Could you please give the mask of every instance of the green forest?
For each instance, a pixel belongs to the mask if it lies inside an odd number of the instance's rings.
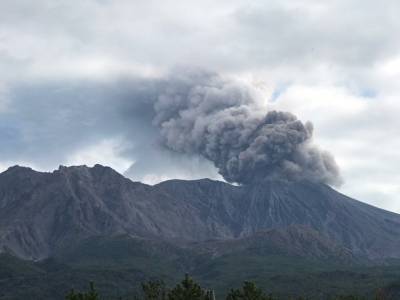
[[[187,274],[183,280],[172,288],[168,288],[162,280],[151,280],[141,284],[141,291],[126,298],[120,297],[115,299],[122,300],[217,300],[214,291],[203,287]],[[240,288],[233,288],[226,293],[225,300],[278,300],[283,299],[265,291],[253,282],[245,280]],[[89,287],[87,291],[76,291],[72,289],[66,296],[64,300],[94,300],[107,299],[102,297],[96,289],[94,283],[90,282]],[[362,300],[368,298],[355,295],[343,295],[341,296],[335,296],[330,299],[334,300]],[[383,300],[390,299],[385,295],[384,291],[379,290],[373,295],[367,299]],[[297,297],[291,297],[290,300],[305,300],[309,298],[299,296]]]

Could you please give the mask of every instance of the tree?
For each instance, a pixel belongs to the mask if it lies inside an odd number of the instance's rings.
[[[80,293],[82,292],[74,293],[76,292],[72,289],[68,294],[67,293],[66,300],[99,300],[99,296],[97,291],[95,290],[93,282],[90,282],[89,287],[89,291],[85,293]]]
[[[255,284],[255,283],[249,281],[245,281],[241,289],[232,289],[227,296],[226,300],[273,300],[273,298],[271,295],[267,295],[264,293],[262,289],[258,288]]]
[[[201,288],[199,284],[198,284],[186,273],[184,280],[180,283],[176,285],[174,289],[171,290],[168,294],[168,299],[171,300],[210,300],[213,294]]]
[[[144,300],[165,300],[166,298],[166,289],[165,284],[163,281],[157,280],[153,280],[155,281],[148,281],[147,283],[143,283],[142,285],[142,289],[144,298]]]

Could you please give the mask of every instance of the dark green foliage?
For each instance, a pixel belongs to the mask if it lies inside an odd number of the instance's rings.
[[[208,290],[204,289],[189,276],[186,274],[184,279],[172,289],[168,290],[164,282],[159,280],[151,280],[142,284],[142,297],[136,296],[129,298],[129,300],[216,300],[213,290]],[[240,289],[231,289],[226,298],[226,300],[270,300],[289,299],[285,298],[275,297],[270,294],[266,294],[264,290],[256,286],[255,282],[245,281]],[[99,296],[92,283],[90,283],[89,291],[85,293],[77,293],[73,290],[66,296],[66,300],[100,300]],[[362,297],[351,295],[345,296],[329,297],[329,299],[340,300],[364,300],[368,299],[381,300],[398,299],[396,298],[386,298],[379,290],[375,297]],[[296,297],[291,297],[290,300],[305,300],[310,298]],[[117,299],[121,300],[124,298],[120,297]]]
[[[205,290],[188,275],[186,274],[184,279],[179,283],[171,290],[167,290],[164,282],[159,280],[151,280],[142,284],[143,300],[189,300],[215,300],[214,292],[211,290]]]
[[[171,267],[156,271],[151,267],[162,259],[157,254],[155,259],[150,256],[141,262],[132,253],[132,261],[126,264],[127,256],[123,264],[110,264],[106,266],[101,266],[104,257],[90,264],[78,264],[70,265],[65,261],[49,260],[40,262],[24,261],[9,255],[0,254],[0,299],[22,300],[27,298],[44,300],[63,299],[73,286],[75,291],[86,291],[88,281],[94,281],[102,300],[116,300],[121,295],[123,300],[132,300],[132,295],[138,294],[139,299],[143,299],[141,282],[145,282],[151,278],[162,278],[165,282],[165,286],[173,286],[188,269],[200,285],[215,290],[217,300],[225,299],[230,288],[236,288],[249,278],[277,299],[287,299],[294,300],[301,296],[308,300],[318,300],[323,299],[336,300],[339,295],[360,295],[361,299],[376,300],[400,299],[400,266],[394,263],[383,266],[333,266],[307,260],[278,256],[257,257],[250,253],[244,256],[226,256],[210,259],[204,256],[197,261],[191,258],[194,263],[186,268],[178,269]],[[147,269],[143,267],[145,263],[154,260]],[[374,297],[381,288],[380,297]],[[168,289],[164,291],[168,300]]]
[[[274,298],[270,295],[266,295],[262,289],[257,287],[254,282],[245,281],[241,289],[232,289],[225,299],[230,300],[274,300]]]
[[[142,284],[142,288],[144,300],[163,300],[167,299],[167,293],[166,289],[165,284],[163,281],[157,280],[153,280]]]
[[[99,296],[97,291],[95,290],[93,282],[90,282],[89,289],[89,291],[85,292],[82,293],[82,292],[75,293],[74,289],[73,291],[72,289],[66,297],[66,300],[99,300]]]
[[[208,292],[200,287],[200,285],[195,282],[188,274],[186,274],[184,279],[181,283],[177,284],[175,288],[171,290],[168,294],[168,300],[189,300],[187,299],[194,300],[212,300],[208,298],[210,296]]]
[[[168,290],[164,282],[159,280],[151,280],[142,284],[142,297],[136,296],[128,299],[139,300],[216,300],[213,290],[205,290],[188,275],[186,274],[184,279],[171,290]],[[231,289],[226,298],[226,300],[277,300],[282,298],[272,296],[271,294],[266,294],[263,289],[257,287],[255,283],[250,281],[245,281],[240,289]],[[87,292],[79,292],[77,293],[73,290],[70,291],[65,298],[67,300],[100,300],[99,295],[94,287],[94,285],[91,281],[89,289]],[[365,300],[366,298],[351,295],[346,296],[340,296],[329,299],[342,300]],[[377,300],[385,300],[386,298],[378,293],[374,299]],[[308,298],[299,297],[297,298],[289,298],[293,300],[305,300]],[[117,299],[124,299],[121,297]]]
[[[352,295],[347,295],[349,296],[340,296],[335,299],[336,300],[364,300],[365,298],[360,297]]]

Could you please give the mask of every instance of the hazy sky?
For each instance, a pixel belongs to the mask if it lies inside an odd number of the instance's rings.
[[[312,121],[315,129],[315,143],[332,153],[340,167],[344,183],[340,190],[348,195],[380,207],[400,212],[400,21],[398,17],[400,2],[388,0],[383,2],[365,0],[321,1],[302,0],[294,1],[210,1],[67,0],[2,0],[0,4],[0,166],[2,170],[13,164],[27,165],[40,170],[52,170],[62,164],[102,164],[109,165],[134,179],[152,182],[174,177],[187,178],[207,177],[219,178],[212,165],[198,158],[184,157],[165,152],[157,146],[156,131],[150,124],[144,126],[151,118],[151,112],[141,105],[146,98],[155,97],[159,78],[188,70],[207,70],[238,81],[256,90],[267,108],[289,111],[305,121]]]

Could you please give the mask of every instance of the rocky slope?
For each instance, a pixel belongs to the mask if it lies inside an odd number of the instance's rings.
[[[267,181],[256,185],[236,186],[208,179],[191,181],[171,180],[152,186],[130,181],[110,168],[97,165],[91,168],[85,166],[62,167],[51,173],[37,172],[31,169],[15,166],[0,174],[0,249],[13,253],[20,257],[32,259],[42,259],[49,256],[58,249],[89,237],[126,234],[149,239],[162,239],[181,243],[206,241],[212,239],[227,240],[254,236],[263,241],[261,231],[291,227],[304,226],[313,232],[322,245],[328,245],[324,241],[349,249],[355,255],[365,256],[371,259],[400,258],[400,216],[368,205],[349,198],[324,185],[307,182],[295,182]]]
[[[382,210],[342,195],[326,185],[307,182],[294,182],[268,181],[261,184],[237,187],[220,182],[216,182],[208,180],[190,181],[181,181],[175,180],[165,182],[155,186],[174,194],[176,199],[194,204],[198,210],[202,212],[204,222],[214,237],[222,238],[245,237],[266,229],[283,228],[293,225],[302,225],[310,227],[332,241],[350,249],[354,254],[376,259],[391,257],[399,258],[400,234],[400,215]]]
[[[350,250],[337,244],[337,243],[327,238],[315,230],[307,226],[297,225],[283,228],[261,231],[246,237],[231,239],[200,242],[190,245],[190,249],[192,249],[198,253],[202,253],[214,258],[232,254],[245,253],[250,256],[258,255],[256,256],[280,255],[293,257],[310,258],[327,261],[331,260],[340,263],[354,262],[355,259]]]

